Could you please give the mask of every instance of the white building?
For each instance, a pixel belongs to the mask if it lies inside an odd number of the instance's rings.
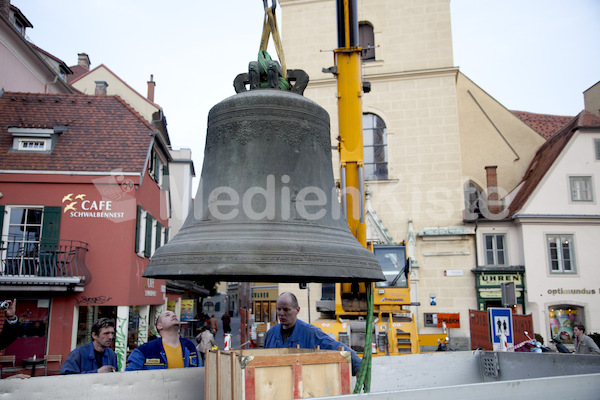
[[[506,197],[507,216],[500,220],[478,219],[476,238],[479,269],[483,275],[493,273],[494,269],[512,265],[523,266],[525,277],[524,291],[519,290],[518,296],[525,299],[525,312],[533,315],[534,330],[543,336],[546,341],[558,335],[563,343],[572,343],[574,323],[584,323],[587,332],[600,332],[600,271],[597,264],[600,259],[600,208],[597,191],[600,186],[600,118],[587,111],[583,111],[538,149],[522,181],[515,190]]]

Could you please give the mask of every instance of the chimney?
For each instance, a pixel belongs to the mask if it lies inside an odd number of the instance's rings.
[[[498,191],[497,174],[497,166],[485,166],[486,173],[487,189],[487,206],[489,214],[499,214],[502,210],[502,205],[500,200]]]
[[[78,66],[80,66],[84,68],[89,71],[91,62],[90,61],[89,56],[85,53],[78,53]]]
[[[10,0],[0,0],[0,14],[4,16],[7,19],[9,19],[10,9]]]
[[[96,80],[95,82],[96,86],[95,91],[95,95],[107,95],[107,90],[108,84],[106,81],[100,80]]]
[[[150,79],[151,80],[147,82],[148,84],[148,91],[147,98],[152,102],[154,102],[154,93],[156,84],[153,80],[153,76],[151,73]]]

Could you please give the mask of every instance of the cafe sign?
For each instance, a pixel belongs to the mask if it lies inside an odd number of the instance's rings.
[[[63,214],[72,218],[97,219],[108,219],[117,222],[123,221],[127,215],[134,215],[126,211],[135,209],[135,199],[126,199],[114,200],[103,197],[100,199],[95,199],[85,193],[65,193],[62,197],[62,210]]]

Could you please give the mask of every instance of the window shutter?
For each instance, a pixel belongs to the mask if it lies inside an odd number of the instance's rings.
[[[160,171],[160,159],[157,153],[154,153],[154,164],[153,177],[156,182],[159,182],[159,177],[162,171]]]
[[[162,178],[162,182],[161,189],[164,190],[168,190],[170,189],[169,178],[169,169],[168,165],[164,165],[162,169],[162,173],[163,177]]]
[[[145,240],[144,253],[145,257],[150,257],[151,255],[152,233],[152,224],[153,218],[150,213],[146,213],[146,219]]]
[[[374,61],[375,59],[374,38],[374,34],[373,27],[366,23],[360,23],[359,26],[359,43],[362,49],[362,61]]]
[[[4,219],[4,215],[5,207],[4,205],[0,205],[0,235],[3,233],[2,232],[3,225]],[[1,239],[1,235],[0,237],[0,241]]]
[[[155,250],[159,248],[161,245],[161,235],[163,227],[161,223],[158,220],[157,222],[155,240]]]
[[[140,240],[141,216],[142,210],[140,205],[137,205],[136,220],[135,242],[135,254],[139,253],[140,249],[139,246]]]
[[[600,139],[595,139],[595,150],[596,160],[600,160]]]
[[[61,217],[62,207],[52,206],[44,206],[42,225],[40,244],[40,250],[50,251],[57,250],[59,242]]]

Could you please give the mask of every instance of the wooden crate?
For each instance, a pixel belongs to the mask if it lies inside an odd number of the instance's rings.
[[[273,400],[296,399],[352,394],[350,352],[340,351],[283,348],[285,349],[253,349],[233,351],[208,351],[205,358],[205,400]]]

